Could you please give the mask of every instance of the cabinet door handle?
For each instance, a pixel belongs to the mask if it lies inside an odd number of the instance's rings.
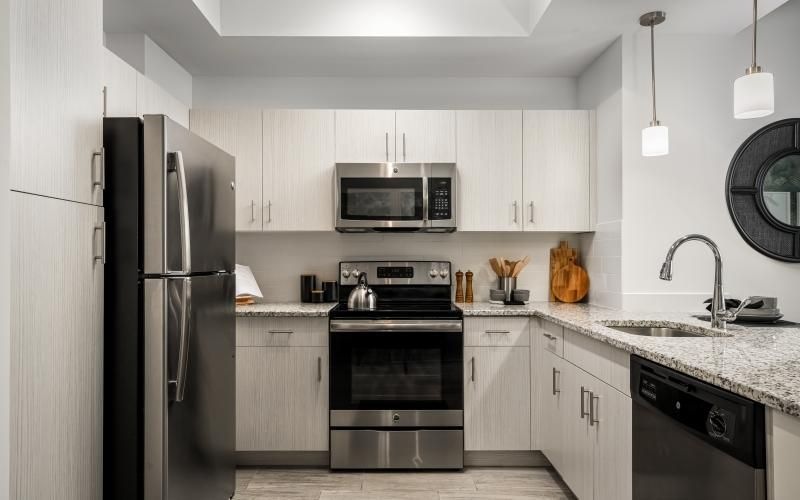
[[[518,202],[514,200],[513,205],[514,214],[513,219],[513,223],[518,223]]]
[[[472,357],[471,360],[471,381],[475,382],[475,357]]]
[[[101,233],[101,247],[99,255],[95,250],[93,257],[94,261],[100,261],[104,266],[106,263],[106,224],[107,223],[103,222],[99,225],[94,227],[93,231],[95,235],[99,232]]]
[[[552,341],[556,341],[557,339],[557,337],[548,333],[544,332],[546,333],[543,333],[543,336]]]
[[[530,222],[533,223],[534,223],[534,204],[532,200],[529,204],[530,210]]]
[[[322,358],[318,356],[317,361],[317,365],[318,379],[317,377],[318,382],[322,382]]]
[[[109,116],[108,115],[108,109],[107,102],[108,90],[107,86],[103,86],[102,92],[103,96],[103,117]]]
[[[267,331],[269,332],[267,333],[274,334],[292,334],[294,333],[293,330],[285,330],[275,329],[271,329]]]
[[[389,148],[388,150],[389,142],[389,135],[388,130],[385,134],[385,148],[386,160],[388,163],[389,159]]]
[[[509,334],[511,333],[510,330],[485,330],[485,333],[488,334]]]
[[[403,160],[405,163],[406,159],[406,136],[405,131],[402,135],[402,140],[403,156]]]
[[[600,421],[598,417],[598,409],[595,404],[595,401],[597,401],[597,406],[599,406],[599,401],[600,397],[594,395],[594,393],[590,391],[589,393],[588,391],[590,404],[589,407],[589,422],[592,426]]]
[[[255,217],[255,201],[253,200],[251,200],[251,222],[255,222],[256,218]]]
[[[271,205],[271,201],[272,200],[268,201],[268,218],[267,222],[270,223],[271,223],[271,209],[272,203]]]
[[[561,390],[560,389],[560,384],[561,383],[557,384],[557,377],[560,378],[560,371],[553,367],[552,386],[552,391],[553,395],[555,395],[560,394]]]
[[[587,394],[591,395],[590,391],[585,390],[584,386],[581,386],[581,391],[580,398],[581,396],[580,409],[580,414],[581,412],[580,418],[583,419],[584,417],[590,415],[588,414],[590,413],[585,411],[585,395]]]
[[[100,187],[101,191],[106,189],[106,173],[105,148],[101,147],[98,151],[93,152],[92,163],[92,187]],[[100,159],[100,180],[96,180],[95,172],[96,159]]]

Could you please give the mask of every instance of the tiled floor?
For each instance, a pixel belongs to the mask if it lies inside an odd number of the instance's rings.
[[[324,500],[534,500],[575,499],[566,486],[551,468],[469,468],[462,472],[403,472],[335,473],[322,469],[241,469],[237,471],[237,489],[235,500],[276,500],[291,499]]]

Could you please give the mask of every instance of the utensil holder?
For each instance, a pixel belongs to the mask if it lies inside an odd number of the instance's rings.
[[[498,288],[504,291],[506,301],[510,301],[512,297],[512,292],[516,289],[517,285],[517,277],[498,277]]]

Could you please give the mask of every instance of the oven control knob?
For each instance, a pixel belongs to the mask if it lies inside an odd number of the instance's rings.
[[[449,273],[446,269],[442,269],[439,273],[440,277],[444,279],[446,279]]]
[[[398,413],[394,413],[392,419],[394,423],[396,423],[400,421],[400,416]]]
[[[360,273],[359,273],[358,269],[353,269],[350,273],[352,277],[356,279],[358,278]]]
[[[432,278],[436,278],[439,274],[437,270],[435,269],[431,269],[429,273],[430,277]]]
[[[346,279],[350,277],[350,271],[346,269],[345,268],[342,272],[342,277]]]

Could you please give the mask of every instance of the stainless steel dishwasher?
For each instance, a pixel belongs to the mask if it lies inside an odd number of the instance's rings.
[[[752,499],[761,500],[766,499],[764,406],[760,404],[637,356],[632,356],[630,365],[631,391],[633,402],[633,499],[638,500],[715,500]]]

